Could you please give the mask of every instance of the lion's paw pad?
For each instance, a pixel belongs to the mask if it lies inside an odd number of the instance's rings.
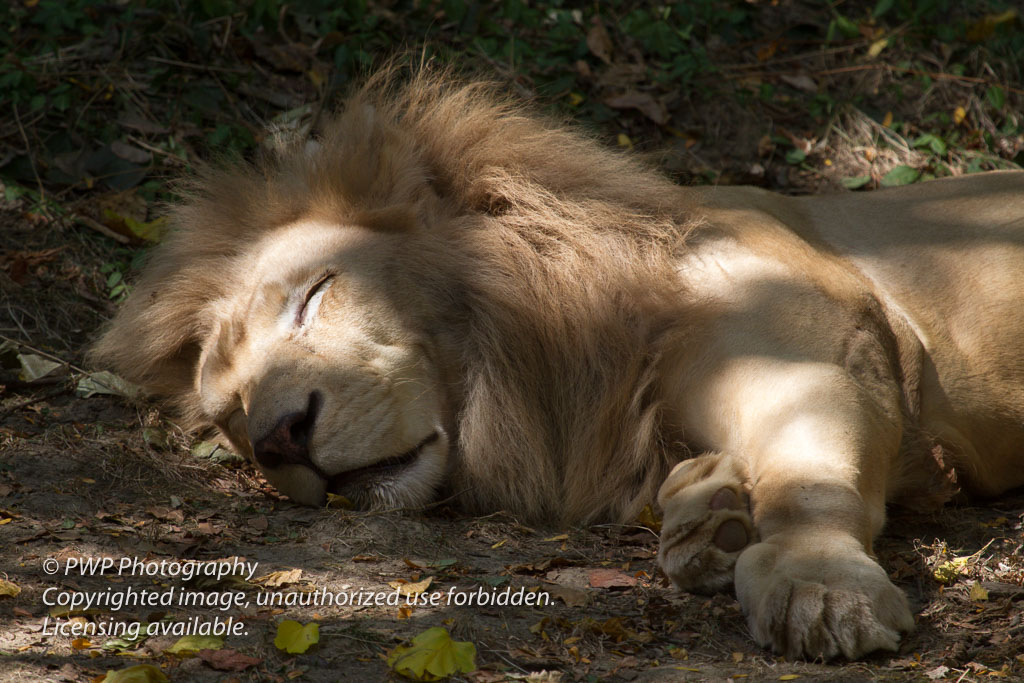
[[[677,586],[685,590],[723,590],[732,583],[734,564],[739,553],[757,539],[750,516],[745,467],[737,458],[713,452],[678,464],[661,487],[658,498],[664,514],[659,557],[661,567]]]

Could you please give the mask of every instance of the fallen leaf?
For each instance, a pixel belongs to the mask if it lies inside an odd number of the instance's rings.
[[[396,672],[409,678],[422,681],[433,681],[460,673],[469,673],[476,670],[476,648],[471,642],[457,642],[452,640],[448,631],[442,627],[433,627],[416,636],[408,646],[400,645],[393,649],[387,657],[387,664]]]
[[[972,585],[970,591],[970,599],[975,602],[986,601],[989,599],[989,591],[978,582],[976,580]]]
[[[130,667],[118,671],[108,670],[106,676],[102,679],[102,683],[169,683],[169,678],[158,668],[152,665],[144,664]]]
[[[284,620],[278,626],[274,643],[277,648],[290,654],[303,654],[311,647],[319,642],[319,626],[315,621],[305,625],[292,620]]]
[[[116,140],[111,143],[110,148],[115,155],[130,162],[138,164],[147,164],[151,159],[151,153],[119,140]]]
[[[873,42],[870,46],[868,52],[868,56],[872,58],[876,57],[889,45],[889,38],[883,38]]]
[[[433,577],[428,577],[416,583],[410,582],[389,582],[390,586],[398,591],[400,595],[407,597],[419,595],[427,590],[432,583]]]
[[[80,398],[89,398],[98,394],[110,395],[130,398],[138,394],[141,388],[108,371],[101,371],[81,377],[76,386],[76,396]]]
[[[934,578],[941,583],[948,584],[956,580],[963,572],[967,565],[970,555],[963,557],[958,557],[946,562],[939,564],[933,571]]]
[[[54,361],[35,354],[18,354],[17,358],[21,367],[21,371],[18,378],[23,381],[30,382],[38,380],[53,374],[58,374],[56,371],[62,368],[66,369],[63,363]]]
[[[0,597],[15,597],[20,594],[21,588],[12,582],[4,579],[0,579]]]
[[[794,88],[805,92],[816,93],[819,88],[812,78],[805,74],[797,74],[795,75],[781,75],[779,79]]]
[[[1001,24],[1012,22],[1017,18],[1018,14],[1017,9],[1010,9],[998,14],[989,14],[984,16],[981,20],[974,23],[969,26],[966,32],[967,39],[976,42],[980,42],[988,39]]]
[[[351,500],[344,496],[327,492],[327,498],[326,507],[332,509],[352,510],[355,507]]]
[[[632,91],[618,96],[610,97],[604,100],[606,105],[615,109],[635,109],[639,111],[652,121],[660,125],[667,123],[668,117],[665,107],[649,94]]]
[[[221,648],[224,643],[224,637],[211,635],[187,635],[182,637],[170,648],[165,651],[166,653],[193,656],[201,650],[216,650]]]
[[[553,542],[564,541],[569,539],[569,534],[559,534],[554,536],[543,539],[544,542]]]
[[[544,590],[553,597],[561,600],[569,607],[578,607],[586,605],[589,602],[590,596],[586,591],[568,586],[558,585],[545,586]]]
[[[252,657],[231,649],[216,650],[212,649],[204,649],[197,653],[198,658],[214,669],[220,671],[240,671],[260,664],[263,660],[258,657]]]
[[[591,53],[606,64],[610,65],[612,62],[611,58],[613,47],[611,39],[600,18],[595,16],[591,28],[587,31],[586,42],[587,46]]]
[[[604,568],[589,571],[589,586],[596,588],[626,588],[635,586],[638,579],[625,573],[620,570],[612,568]]]
[[[641,526],[645,527],[656,533],[660,533],[661,529],[661,520],[655,512],[651,504],[647,504],[641,511],[636,519],[636,523]]]
[[[269,587],[278,587],[298,582],[302,575],[302,571],[299,567],[293,569],[276,571],[256,579],[254,582]]]

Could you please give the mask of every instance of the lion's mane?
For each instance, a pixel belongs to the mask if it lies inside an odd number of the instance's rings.
[[[94,350],[94,358],[171,402],[192,428],[207,422],[198,407],[196,363],[217,303],[233,292],[244,255],[258,239],[301,217],[328,219],[342,225],[359,224],[401,236],[408,246],[391,282],[378,284],[437,345],[433,352],[445,370],[456,437],[450,491],[472,510],[506,509],[527,519],[574,521],[632,518],[650,501],[683,446],[663,410],[660,364],[679,347],[698,311],[682,287],[673,262],[694,223],[693,210],[677,186],[628,156],[605,148],[579,132],[525,110],[491,85],[462,82],[427,68],[403,79],[393,67],[370,79],[325,127],[315,153],[298,144],[261,165],[203,170],[184,191],[184,200],[172,210],[173,234],[156,251],[134,294]]]

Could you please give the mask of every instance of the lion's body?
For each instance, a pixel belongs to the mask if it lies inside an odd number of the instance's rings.
[[[265,171],[210,172],[175,214],[179,232],[158,252],[134,295],[97,348],[97,357],[176,405],[193,425],[216,424],[283,491],[296,500],[318,504],[330,490],[374,506],[417,506],[445,493],[475,511],[506,509],[531,520],[630,520],[657,494],[665,515],[661,564],[681,587],[722,587],[733,579],[756,638],[795,655],[854,655],[894,645],[912,622],[902,596],[869,556],[872,538],[883,525],[885,500],[918,505],[941,503],[961,488],[991,495],[1024,480],[1024,174],[994,174],[865,194],[792,200],[749,188],[684,189],[568,130],[521,113],[480,86],[454,86],[422,73],[409,86],[394,88],[386,75],[371,82],[326,131],[318,151],[295,151]]]

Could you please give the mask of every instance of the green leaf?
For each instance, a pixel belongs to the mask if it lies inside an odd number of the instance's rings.
[[[942,139],[932,133],[927,133],[917,138],[913,143],[914,148],[921,148],[926,147],[930,148],[933,153],[940,155],[944,155],[947,150],[946,144]]]
[[[858,25],[854,22],[837,13],[835,17],[835,24],[838,29],[846,38],[850,39],[859,37],[860,33]]]
[[[987,89],[986,94],[988,101],[993,108],[997,110],[1002,110],[1005,104],[1005,91],[999,86],[993,85]]]
[[[169,683],[169,679],[159,668],[146,664],[129,667],[118,671],[108,670],[106,676],[102,679],[102,683]]]
[[[843,178],[841,182],[844,187],[851,190],[859,189],[871,181],[871,175],[869,174],[862,175],[853,177]]]
[[[876,5],[872,13],[872,19],[878,19],[890,10],[894,4],[894,0],[879,0]]]
[[[144,642],[150,637],[147,631],[148,622],[140,622],[140,627],[138,633],[134,636],[126,633],[120,637],[109,639],[103,643],[102,648],[104,650],[117,652],[129,650],[136,648]]]
[[[802,163],[806,158],[806,153],[802,150],[794,148],[788,151],[785,156],[787,163],[795,165]]]
[[[171,654],[193,655],[197,652],[204,649],[217,650],[224,646],[224,636],[204,635],[187,635],[180,638],[172,647],[164,652]]]
[[[278,625],[277,632],[274,643],[277,648],[290,654],[299,654],[304,653],[311,647],[319,642],[319,625],[315,622],[304,625],[292,620],[285,620]]]
[[[476,652],[475,646],[469,642],[457,642],[452,640],[448,631],[442,627],[433,627],[416,636],[408,646],[398,646],[391,651],[387,659],[388,665],[399,674],[419,681],[434,681],[460,673],[469,673],[477,669],[475,660]]]
[[[903,165],[899,165],[890,170],[880,181],[881,185],[885,187],[890,187],[908,185],[914,183],[919,179],[921,172],[913,167]]]

